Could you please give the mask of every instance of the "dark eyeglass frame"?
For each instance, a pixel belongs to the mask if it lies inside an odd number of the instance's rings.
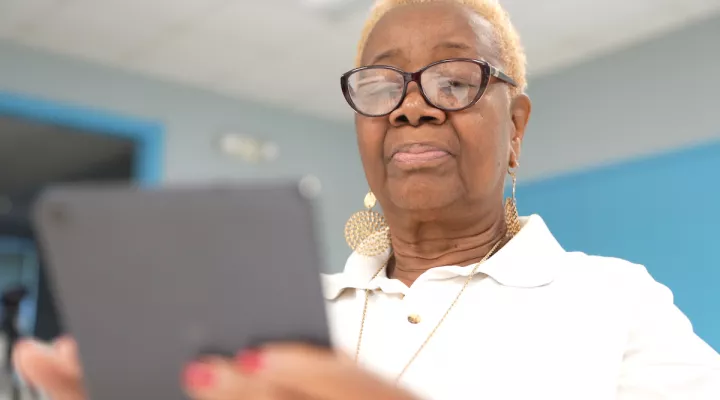
[[[451,58],[434,62],[426,66],[415,72],[407,72],[395,67],[384,65],[374,65],[359,67],[351,70],[343,74],[340,79],[342,92],[346,100],[353,110],[362,115],[369,117],[382,117],[390,114],[402,106],[406,96],[409,83],[414,81],[418,86],[420,92],[426,103],[435,108],[448,112],[461,111],[475,105],[481,98],[490,82],[490,78],[493,77],[512,86],[516,87],[517,83],[509,76],[494,66],[483,60],[467,58]],[[482,71],[482,80],[476,96],[468,105],[458,108],[451,109],[439,107],[429,100],[422,87],[421,80],[422,74],[427,70],[435,66],[450,62],[469,62],[478,65]],[[376,115],[364,113],[357,108],[350,94],[349,85],[349,77],[357,72],[372,69],[385,69],[392,70],[401,74],[404,78],[403,91],[399,99],[398,103],[393,109],[386,113]]]

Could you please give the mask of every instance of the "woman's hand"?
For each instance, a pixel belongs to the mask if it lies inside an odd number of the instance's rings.
[[[83,387],[82,374],[75,341],[70,338],[63,337],[48,345],[32,340],[22,340],[17,343],[13,352],[13,360],[16,370],[28,384],[40,390],[52,400],[85,400],[86,398]]]
[[[241,400],[245,399],[264,400],[412,400],[412,396],[358,368],[353,361],[330,351],[303,345],[289,344],[268,345],[258,351],[249,351],[242,353],[234,360],[215,358],[209,358],[189,365],[186,369],[183,382],[186,391],[194,400]]]
[[[303,345],[289,344],[276,344],[267,346],[259,350],[243,352],[234,360],[219,358],[208,358],[189,364],[185,369],[182,384],[191,398],[198,400],[359,400],[412,400],[412,396],[358,368],[352,360],[327,350]],[[86,395],[83,387],[81,367],[78,359],[76,343],[71,338],[61,338],[50,345],[28,340],[19,341],[14,352],[14,362],[17,370],[30,385],[39,389],[52,400],[86,400]]]

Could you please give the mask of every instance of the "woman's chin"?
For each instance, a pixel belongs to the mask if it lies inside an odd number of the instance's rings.
[[[462,192],[454,185],[433,185],[411,184],[405,184],[389,188],[390,199],[397,209],[408,211],[431,211],[446,208],[455,203]]]

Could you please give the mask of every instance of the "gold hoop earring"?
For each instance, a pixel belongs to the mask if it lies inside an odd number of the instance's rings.
[[[345,227],[345,235],[346,241],[351,249],[361,255],[371,257],[381,254],[390,248],[390,237],[389,228],[383,215],[376,211],[372,210],[376,203],[376,198],[371,191],[365,196],[364,203],[366,209],[355,213],[347,220]]]
[[[508,173],[512,180],[512,196],[505,199],[505,211],[506,233],[506,237],[510,238],[514,237],[519,232],[521,228],[516,200],[516,176],[514,168],[510,166]],[[516,162],[515,164],[515,169],[519,166]]]

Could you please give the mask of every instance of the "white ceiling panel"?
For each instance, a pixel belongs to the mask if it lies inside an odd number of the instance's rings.
[[[174,40],[187,32],[192,31],[202,24],[204,20],[234,2],[231,0],[125,0],[136,4],[137,9],[147,19],[147,23],[164,26],[159,35],[145,41],[130,51],[121,55],[121,62],[131,63],[134,59],[146,56],[152,56],[157,50],[173,43]],[[104,1],[121,1],[119,0],[99,0]],[[85,1],[99,1],[97,0],[81,0]]]
[[[564,0],[549,2],[535,2],[535,6],[541,4],[547,8],[529,9],[522,7],[526,0],[506,0],[504,2],[520,32],[528,55],[529,73],[539,75],[551,72],[556,69],[568,66],[599,54],[610,52],[648,39],[718,13],[720,9],[720,0],[637,0],[629,1],[613,0],[600,2],[595,0]],[[582,14],[575,14],[575,10],[582,10]]]
[[[155,50],[154,44],[162,42],[164,36],[173,35],[175,31],[188,25],[193,26],[200,15],[226,2],[226,0],[117,0],[30,0],[30,2],[49,3],[42,7],[37,5],[34,19],[30,10],[25,11],[22,23],[16,23],[13,32],[4,36],[23,44],[102,61],[112,61],[127,58],[148,48]],[[14,5],[22,3],[26,0],[5,0]],[[0,13],[4,11],[0,5]]]
[[[65,48],[70,54],[104,60],[113,58],[161,32],[167,22],[157,20],[156,16],[143,12],[142,8],[132,2],[93,2],[75,1],[66,4],[43,21],[39,21],[16,32],[15,37],[22,43],[52,50]],[[118,18],[119,14],[125,18]]]
[[[329,6],[318,5],[304,6],[301,0],[0,0],[0,38],[94,61],[235,96],[263,101],[325,117],[346,119],[350,115],[339,91],[339,74],[352,67],[357,41],[364,18],[372,2],[368,0],[337,0]],[[720,12],[720,0],[552,0],[500,0],[508,10],[524,40],[531,74],[539,75],[677,28]]]
[[[211,27],[232,37],[241,37],[249,43],[256,43],[262,45],[270,43],[286,48],[290,45],[304,44],[304,38],[313,37],[327,33],[326,22],[316,13],[311,12],[311,10],[299,7],[291,3],[287,6],[279,6],[277,1],[257,2],[251,5],[245,2],[235,1],[207,18],[203,23],[207,27]]]
[[[237,54],[230,50],[234,45],[232,40],[225,36],[212,32],[197,33],[197,28],[189,32],[181,32],[166,40],[162,46],[149,52],[146,56],[129,59],[127,63],[139,71],[178,79],[195,84],[209,84],[215,81],[219,74],[225,74],[228,69],[228,65],[236,64],[239,58]]]
[[[46,19],[55,10],[62,5],[61,0],[3,0],[0,4],[0,37],[4,38],[23,30],[28,24],[32,24]]]

